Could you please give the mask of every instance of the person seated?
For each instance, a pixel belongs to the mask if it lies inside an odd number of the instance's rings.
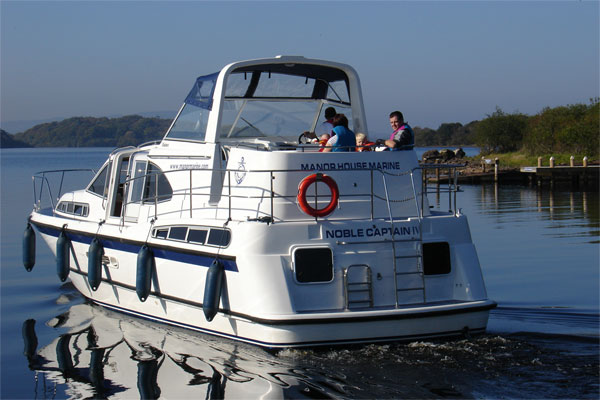
[[[385,141],[385,145],[392,150],[411,150],[414,146],[414,134],[411,127],[406,123],[404,121],[403,114],[399,111],[395,111],[390,114],[390,124],[393,130],[392,134],[390,135],[390,139]]]
[[[356,151],[359,152],[368,151],[372,151],[372,146],[376,145],[375,144],[375,143],[369,141],[364,133],[357,133],[356,136],[356,146],[357,144]]]
[[[314,132],[308,131],[304,131],[301,136],[309,140],[309,143],[318,143],[320,139],[326,134],[329,138],[333,135],[332,131],[334,126],[333,125],[333,119],[336,114],[336,110],[332,107],[328,107],[325,111],[325,116],[326,120],[324,121],[316,127]]]
[[[348,127],[348,118],[343,114],[336,114],[333,120],[333,125],[334,127],[332,132],[333,136],[328,140],[327,145],[323,150],[323,152],[342,152],[355,151],[356,141],[355,135]]]
[[[337,113],[334,107],[327,107],[324,113],[324,116],[326,120],[316,127],[315,131],[315,135],[320,136],[327,133],[330,137],[334,126],[333,125],[333,119]]]
[[[323,152],[326,145],[331,136],[329,134],[325,133],[321,135],[321,136],[317,143],[318,143],[320,147],[319,152]]]

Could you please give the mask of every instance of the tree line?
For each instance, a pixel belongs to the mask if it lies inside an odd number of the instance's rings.
[[[533,117],[517,112],[508,114],[499,108],[480,121],[473,121],[465,125],[458,123],[442,123],[437,130],[414,127],[416,146],[454,147],[459,146],[479,146],[484,154],[523,151],[531,155],[559,153],[568,153],[585,155],[600,159],[600,100],[596,98],[590,100],[590,104],[577,104],[544,109]],[[162,139],[172,119],[146,118],[136,114],[117,118],[74,117],[58,122],[43,123],[13,136],[2,131],[1,136],[1,147],[110,147],[135,146],[145,142]]]
[[[130,115],[117,118],[74,117],[58,122],[53,122],[37,125],[23,132],[12,135],[12,141],[34,147],[112,147],[135,146],[142,143],[162,139],[172,120],[155,117],[148,118],[137,115]],[[3,148],[5,143],[5,137],[3,134],[2,141]]]
[[[600,158],[600,99],[590,99],[590,104],[576,104],[551,108],[547,107],[533,117],[517,112],[508,114],[498,107],[481,121],[474,121],[464,126],[459,123],[443,123],[437,131],[427,128],[415,128],[416,146],[441,146],[474,145],[480,147],[483,154],[522,151],[530,155],[565,153],[585,155]]]

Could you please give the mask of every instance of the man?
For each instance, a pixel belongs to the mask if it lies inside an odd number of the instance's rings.
[[[404,121],[403,114],[399,111],[395,111],[390,114],[390,124],[393,130],[393,131],[389,139],[385,141],[386,146],[393,150],[408,150],[413,148],[414,144],[414,134],[411,127],[406,123]]]
[[[332,131],[334,127],[333,124],[333,119],[336,114],[336,110],[332,107],[328,107],[325,111],[325,117],[326,121],[322,122],[319,126],[316,127],[315,132],[315,137],[320,137],[324,134],[332,135]]]

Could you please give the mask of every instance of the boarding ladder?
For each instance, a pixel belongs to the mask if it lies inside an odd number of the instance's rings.
[[[343,270],[344,287],[345,309],[348,310],[352,308],[369,307],[373,307],[372,276],[370,266],[363,264],[355,264],[350,266]]]
[[[413,239],[397,240],[394,235],[395,230],[391,204],[394,200],[390,200],[386,179],[386,172],[382,173],[386,204],[388,208],[389,222],[391,226],[392,236],[391,244],[393,257],[393,270],[395,278],[394,283],[396,307],[404,305],[426,303],[426,294],[423,261],[422,223],[423,219],[423,215],[419,208],[418,200],[413,175],[414,171],[410,171],[411,182],[418,220],[418,237]]]

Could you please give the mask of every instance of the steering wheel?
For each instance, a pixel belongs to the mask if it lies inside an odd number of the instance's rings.
[[[298,143],[301,144],[310,144],[312,139],[304,135],[308,132],[303,132],[303,134],[302,132],[298,138]]]

